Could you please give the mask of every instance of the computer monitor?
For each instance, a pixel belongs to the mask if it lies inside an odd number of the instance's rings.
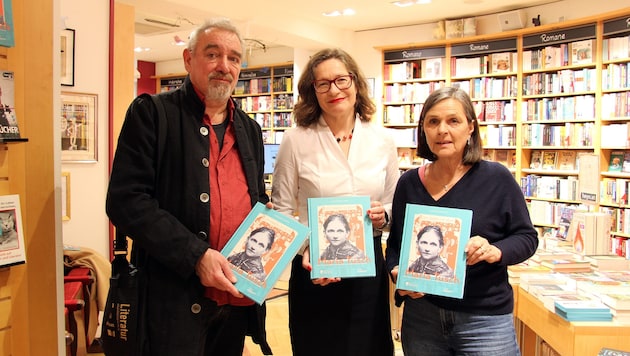
[[[275,166],[275,161],[279,147],[279,144],[264,144],[264,174],[272,174]]]

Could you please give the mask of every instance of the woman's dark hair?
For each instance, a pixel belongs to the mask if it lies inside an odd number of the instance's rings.
[[[357,93],[356,97],[355,112],[359,114],[362,121],[370,121],[373,115],[376,111],[376,107],[369,97],[367,83],[366,79],[355,60],[344,50],[337,48],[331,48],[318,51],[312,56],[303,71],[298,84],[298,101],[295,105],[293,111],[295,121],[298,126],[307,127],[318,120],[322,112],[321,108],[318,103],[316,93],[313,84],[316,78],[314,72],[316,67],[323,62],[330,59],[336,59],[343,63],[349,72],[353,77],[353,85],[355,85]]]
[[[249,236],[248,239],[254,235],[258,233],[267,233],[269,237],[269,243],[266,249],[267,250],[269,250],[273,244],[275,239],[275,231],[272,229],[268,227],[264,226],[257,228],[252,231]]]
[[[418,156],[435,162],[438,158],[430,149],[427,143],[423,127],[425,117],[428,111],[432,109],[435,105],[444,100],[449,99],[454,99],[461,103],[468,123],[473,123],[474,128],[469,141],[464,150],[462,161],[463,164],[470,165],[480,161],[482,158],[483,149],[476,115],[473,104],[468,94],[464,91],[460,89],[451,87],[443,87],[431,93],[425,101],[420,117],[418,127],[417,140],[418,144],[417,151]]]
[[[351,230],[349,223],[346,218],[345,215],[341,214],[333,214],[329,216],[326,219],[323,224],[324,231],[325,231],[329,223],[336,219],[340,221],[344,226],[347,232]]]
[[[426,225],[418,232],[416,242],[417,243],[424,234],[431,231],[435,232],[439,238],[439,241],[440,247],[444,247],[444,237],[441,229],[439,226],[431,225]]]

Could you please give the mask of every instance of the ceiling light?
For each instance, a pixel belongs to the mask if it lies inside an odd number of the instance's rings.
[[[135,47],[134,50],[137,53],[149,51],[152,49],[146,47],[142,48],[144,47]]]
[[[347,8],[343,10],[335,10],[327,12],[322,13],[323,16],[331,17],[335,17],[343,15],[344,16],[351,16],[356,14],[355,10],[351,8]]]
[[[417,4],[429,4],[433,1],[429,0],[417,0],[416,3]]]
[[[175,35],[174,38],[174,44],[178,46],[182,46],[186,45],[186,42],[183,40],[177,35]]]
[[[394,5],[400,7],[408,7],[414,5],[414,1],[410,0],[405,0],[403,1],[395,1],[391,3]]]

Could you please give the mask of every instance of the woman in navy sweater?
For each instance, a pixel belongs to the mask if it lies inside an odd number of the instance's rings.
[[[538,245],[537,233],[533,227],[522,191],[511,173],[502,164],[482,160],[482,145],[473,104],[465,92],[455,88],[442,88],[432,93],[425,102],[418,126],[418,155],[431,162],[404,173],[398,182],[393,201],[390,235],[387,244],[386,258],[387,266],[394,281],[397,279],[405,209],[406,204],[419,204],[472,210],[473,214],[470,238],[465,247],[467,267],[463,299],[452,298],[401,290],[396,291],[397,302],[405,302],[401,334],[405,356],[434,355],[520,355],[516,340],[512,313],[514,304],[512,288],[508,282],[507,266],[522,262],[533,255]]]

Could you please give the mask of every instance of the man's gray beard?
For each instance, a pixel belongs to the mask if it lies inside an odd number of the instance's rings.
[[[230,97],[231,93],[231,89],[229,85],[221,84],[215,86],[213,85],[209,86],[206,95],[207,99],[216,100],[226,100]]]

